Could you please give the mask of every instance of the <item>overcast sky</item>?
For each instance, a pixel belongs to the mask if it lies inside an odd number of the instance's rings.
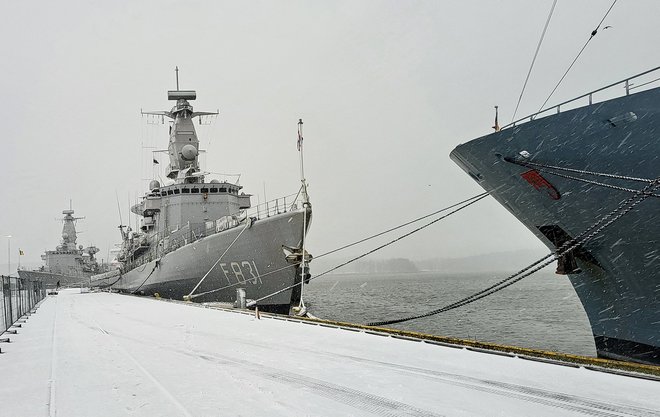
[[[100,246],[103,259],[111,245],[119,241],[116,194],[126,222],[128,200],[144,193],[151,155],[142,146],[167,147],[166,128],[145,124],[139,110],[169,110],[166,91],[175,88],[174,67],[179,66],[181,89],[197,89],[196,110],[221,110],[214,126],[199,130],[209,172],[240,173],[244,192],[271,198],[297,192],[299,184],[296,121],[304,118],[306,170],[314,211],[309,248],[312,253],[322,253],[479,193],[482,189],[447,157],[456,145],[491,132],[494,105],[500,105],[500,121],[510,120],[552,1],[171,1],[58,1],[3,1],[0,23],[2,154],[5,165],[0,208],[0,235],[12,234],[12,263],[16,263],[18,246],[24,249],[23,263],[39,263],[40,254],[60,243],[61,223],[55,220],[72,200],[76,214],[87,218],[79,223],[79,244]],[[598,33],[550,102],[554,104],[658,65],[660,1],[620,0],[603,23],[613,27]],[[542,247],[541,243],[511,215],[490,198],[376,255],[380,257],[441,258]],[[518,113],[521,117],[538,109],[607,10],[612,1],[559,1]],[[351,256],[378,244],[372,243],[346,252]],[[0,262],[6,262],[6,248],[0,251]]]

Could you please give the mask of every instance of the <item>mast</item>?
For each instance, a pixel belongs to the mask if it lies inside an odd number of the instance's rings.
[[[204,179],[200,172],[198,157],[200,152],[198,139],[193,122],[194,117],[209,115],[216,115],[220,112],[195,112],[189,101],[196,100],[196,90],[179,90],[179,68],[175,66],[176,90],[168,90],[168,100],[177,101],[170,111],[142,112],[143,115],[153,115],[166,116],[174,121],[170,130],[170,139],[168,147],[170,162],[166,169],[166,176],[174,180],[178,183],[201,183]]]

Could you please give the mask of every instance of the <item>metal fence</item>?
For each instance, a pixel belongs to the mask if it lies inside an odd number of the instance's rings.
[[[46,296],[46,292],[43,282],[35,280],[32,281],[25,278],[21,278],[4,276],[0,276],[1,285],[0,294],[1,299],[0,318],[0,334],[6,331],[10,327],[20,318],[28,312],[40,301]]]

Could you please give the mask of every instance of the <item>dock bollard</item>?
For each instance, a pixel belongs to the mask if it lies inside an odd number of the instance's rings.
[[[238,308],[245,309],[246,307],[246,292],[244,288],[237,288],[236,291],[236,307]]]

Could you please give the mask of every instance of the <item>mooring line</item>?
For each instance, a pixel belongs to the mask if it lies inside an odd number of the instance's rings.
[[[479,197],[473,197],[464,201],[469,201],[469,202],[444,215],[409,232],[398,237],[363,254],[353,258],[348,261],[341,264],[315,276],[309,278],[309,281],[316,279],[362,258],[397,242],[442,220],[466,208],[491,194],[488,192],[479,194]],[[299,283],[294,283],[294,284],[260,298],[252,301],[247,304],[248,308],[254,306],[259,302],[296,287]]]

